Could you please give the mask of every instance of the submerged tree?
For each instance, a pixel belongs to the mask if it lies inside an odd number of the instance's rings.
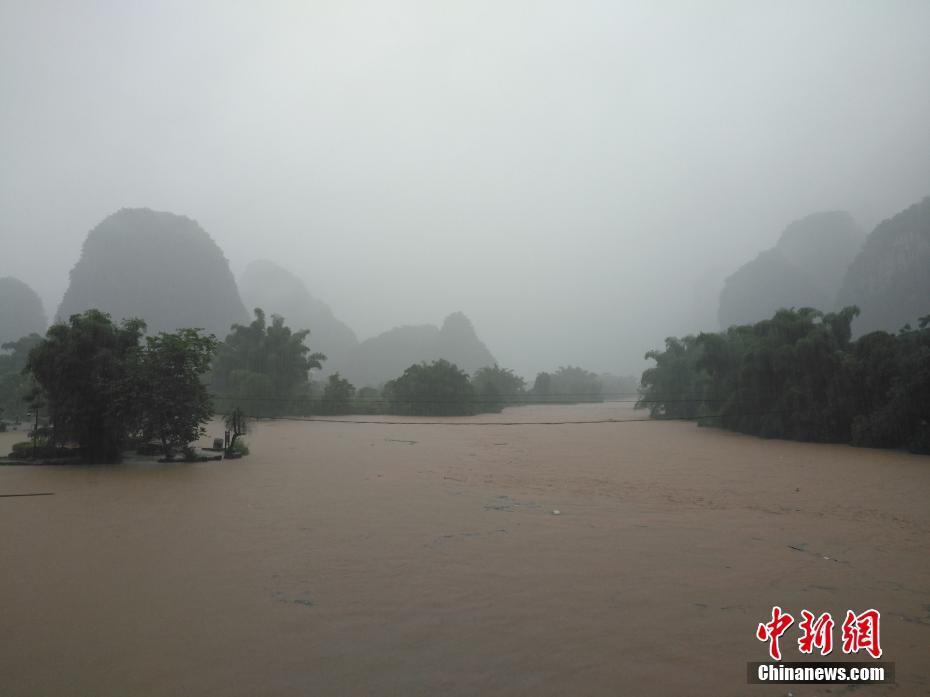
[[[554,373],[544,372],[538,373],[531,391],[531,396],[535,401],[570,403],[602,400],[603,385],[600,376],[590,371],[574,366],[561,366]]]
[[[916,330],[907,327],[896,335],[876,331],[851,342],[851,324],[859,311],[854,306],[827,315],[811,308],[778,310],[772,318],[750,325],[730,327],[726,332],[667,339],[665,351],[652,351],[645,355],[657,364],[643,373],[641,407],[648,407],[653,416],[700,418],[706,423],[766,437],[889,447],[906,447],[915,452],[930,452],[930,318]]]
[[[171,460],[177,451],[185,448],[205,433],[204,424],[213,416],[213,408],[208,390],[201,377],[208,369],[217,345],[215,338],[201,335],[199,331],[192,329],[183,329],[173,333],[162,333],[146,339],[146,345],[141,357],[137,374],[142,434],[147,439],[155,438],[161,443],[165,457]]]
[[[160,439],[167,458],[197,438],[203,424],[212,414],[207,390],[201,380],[215,349],[215,340],[191,329],[149,337],[144,346],[139,345],[146,324],[136,318],[115,325],[108,315],[96,310],[89,310],[83,314],[72,316],[67,324],[56,324],[30,352],[25,370],[34,376],[37,388],[33,400],[44,400],[52,425],[52,445],[71,442],[78,444],[85,459],[98,463],[118,462],[130,436],[141,435]]]
[[[26,368],[34,376],[47,400],[50,417],[55,427],[55,438],[61,442],[72,441],[78,443],[86,459],[101,463],[117,462],[129,433],[138,426],[139,418],[136,389],[138,384],[133,374],[139,359],[139,340],[146,325],[141,320],[132,319],[115,326],[109,316],[97,310],[89,310],[83,314],[71,316],[68,323],[53,325],[42,342],[31,350]]]
[[[475,372],[471,381],[474,389],[477,406],[479,411],[490,412],[499,412],[505,405],[521,403],[524,401],[525,387],[524,379],[514,374],[512,370],[495,365],[482,368]]]
[[[417,415],[462,415],[474,413],[474,391],[466,373],[448,361],[441,359],[430,364],[422,363],[413,365],[406,369],[402,376],[385,384],[383,393],[391,411],[395,413]]]
[[[346,379],[342,378],[338,372],[329,376],[322,397],[322,408],[324,413],[329,414],[343,414],[350,413],[352,405],[352,401],[355,396],[356,390],[354,386]]]

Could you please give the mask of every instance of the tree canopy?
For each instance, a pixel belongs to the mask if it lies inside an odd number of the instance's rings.
[[[851,342],[851,325],[859,310],[851,305],[839,312],[826,314],[810,308],[780,310],[771,318],[752,325],[734,326],[724,332],[666,339],[665,351],[651,351],[645,355],[657,363],[642,374],[642,397],[636,406],[649,409],[653,416],[669,418],[699,418],[703,422],[761,436],[884,447],[906,447],[916,452],[930,452],[930,319],[922,318],[919,329],[903,328],[897,335],[877,331]]]
[[[603,384],[601,378],[596,374],[577,366],[561,366],[554,373],[542,372],[537,375],[531,392],[534,399],[540,401],[576,402],[591,401],[598,401],[602,400]]]
[[[94,309],[70,317],[68,323],[53,324],[46,336],[29,353],[25,369],[33,375],[43,396],[52,426],[51,435],[54,445],[73,442],[78,444],[86,460],[103,463],[118,462],[130,437],[159,438],[167,458],[197,438],[212,412],[208,393],[200,378],[207,368],[215,350],[215,340],[190,329],[148,337],[144,345],[139,344],[146,324],[135,318],[114,325],[109,315]]]
[[[356,393],[355,387],[346,379],[342,378],[338,372],[329,376],[328,380],[325,386],[322,398],[322,411],[327,414],[346,414],[352,412],[352,402]]]
[[[161,443],[165,457],[171,460],[177,452],[206,433],[203,426],[214,413],[207,387],[200,378],[208,369],[217,346],[216,338],[201,335],[197,330],[183,329],[173,333],[162,333],[147,338],[138,367],[136,393],[139,397],[142,436],[145,440],[156,439]]]
[[[323,353],[312,352],[305,342],[310,333],[309,329],[294,331],[286,325],[283,317],[273,314],[269,325],[262,309],[255,308],[255,319],[248,325],[234,324],[230,333],[219,347],[213,367],[213,389],[224,404],[243,406],[248,413],[255,415],[284,413],[292,408],[294,400],[308,394],[308,372],[314,368],[320,369],[326,357]]]
[[[33,333],[16,341],[6,343],[2,345],[4,353],[0,353],[0,419],[7,421],[19,421],[25,419],[27,412],[29,408],[27,402],[29,394],[34,388],[34,381],[32,376],[24,373],[28,360],[29,352],[42,341],[42,337],[38,334]]]
[[[448,361],[441,359],[429,364],[423,363],[412,365],[404,371],[402,376],[385,384],[383,393],[391,411],[395,413],[414,415],[462,415],[474,413],[474,390],[466,373]]]
[[[39,384],[46,398],[56,440],[63,442],[73,441],[79,444],[86,458],[93,462],[115,462],[119,460],[128,434],[137,424],[138,410],[135,402],[137,382],[133,372],[139,361],[139,342],[145,326],[141,320],[132,319],[115,326],[108,315],[96,310],[89,310],[82,314],[71,316],[67,324],[55,324],[48,330],[46,338],[31,351],[27,367]]]
[[[512,370],[495,365],[482,368],[475,372],[471,380],[479,410],[483,412],[499,412],[509,404],[521,403],[525,401],[525,383],[524,379],[514,374]]]

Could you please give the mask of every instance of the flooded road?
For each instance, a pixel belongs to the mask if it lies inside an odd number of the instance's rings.
[[[31,695],[633,695],[828,695],[844,687],[746,686],[746,662],[766,660],[766,646],[755,638],[756,624],[768,620],[774,604],[799,617],[801,610],[830,611],[840,624],[847,610],[880,609],[883,659],[896,662],[898,688],[870,686],[867,694],[930,695],[930,458],[886,451],[763,440],[679,422],[470,426],[277,421],[259,423],[248,439],[253,454],[239,461],[153,467],[0,467],[0,494],[54,492],[52,496],[0,498],[0,695]],[[458,421],[575,421],[643,417],[624,404],[524,407]],[[781,641],[786,660],[800,660],[793,626]]]

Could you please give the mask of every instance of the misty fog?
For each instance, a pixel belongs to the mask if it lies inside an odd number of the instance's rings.
[[[237,276],[254,259],[267,258],[286,266],[363,339],[400,324],[438,323],[453,311],[463,310],[500,363],[528,376],[569,362],[597,371],[632,373],[643,368],[643,353],[669,335],[716,327],[717,296],[725,276],[775,242],[785,225],[814,211],[847,209],[866,231],[930,191],[930,2],[647,3],[553,2],[72,3],[0,3],[0,276],[17,276],[36,289],[53,319],[88,230],[121,207],[148,207],[197,219],[223,250]]]

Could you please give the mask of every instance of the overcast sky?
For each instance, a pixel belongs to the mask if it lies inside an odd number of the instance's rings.
[[[643,353],[666,337],[715,323],[715,284],[773,242],[787,222],[817,210],[848,209],[866,229],[930,193],[930,2],[596,2],[434,1],[414,2],[45,2],[0,0],[0,276],[15,275],[33,286],[54,315],[87,231],[120,207],[148,207],[194,217],[223,248],[236,275],[254,258],[271,258],[294,271],[363,338],[400,324],[437,323],[454,310],[464,310],[499,361],[526,374],[568,363],[617,372],[640,370]]]

